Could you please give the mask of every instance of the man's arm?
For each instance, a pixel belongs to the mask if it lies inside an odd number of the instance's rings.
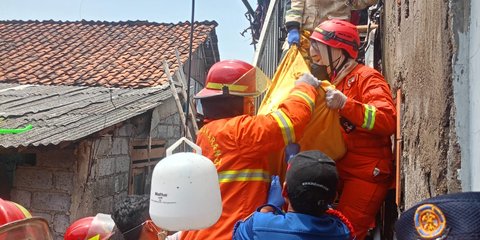
[[[253,240],[253,220],[252,215],[251,215],[244,220],[241,220],[236,223],[234,227],[233,234],[233,240]]]
[[[289,30],[293,28],[300,29],[304,12],[305,2],[305,0],[290,0],[292,1],[287,1],[287,6],[285,20],[285,27]]]
[[[368,79],[363,87],[361,92],[362,100],[361,102],[350,98],[348,98],[343,109],[340,110],[340,115],[343,116],[349,120],[355,125],[378,135],[388,136],[394,133],[395,129],[396,109],[393,102],[391,93],[388,85],[382,77],[377,75],[373,75]]]
[[[246,116],[236,119],[237,122],[232,123],[232,128],[235,128],[234,134],[237,146],[243,146],[247,151],[243,154],[253,154],[257,156],[269,152],[278,150],[290,143],[294,143],[300,139],[312,115],[314,109],[316,96],[318,95],[316,88],[304,82],[300,82],[294,87],[287,98],[279,105],[278,109],[273,112],[266,115],[250,116]]]

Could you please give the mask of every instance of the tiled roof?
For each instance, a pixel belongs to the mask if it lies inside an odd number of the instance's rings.
[[[0,135],[0,147],[9,148],[24,146],[55,145],[65,141],[74,141],[141,114],[160,105],[172,95],[170,89],[165,87],[159,88],[127,89],[96,87],[59,86],[25,85],[0,83],[0,129],[9,129],[22,128],[29,124],[34,127],[25,133]]]
[[[166,82],[166,77],[163,70],[163,59],[168,60],[172,75],[178,68],[175,52],[175,48],[179,50],[182,63],[188,61],[188,54],[190,27],[190,22],[181,22],[176,24],[156,23],[140,21],[131,21],[114,23],[106,22],[80,21],[76,22],[36,21],[0,21],[0,82],[9,83],[52,85],[90,86],[118,87],[123,88],[136,88],[157,86]],[[195,22],[193,52],[203,43],[216,46],[216,37],[215,28],[218,24],[214,21]]]

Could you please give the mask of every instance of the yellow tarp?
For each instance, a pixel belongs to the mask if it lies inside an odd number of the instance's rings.
[[[339,121],[339,115],[337,111],[328,109],[325,100],[325,89],[333,86],[327,81],[322,81],[321,89],[316,100],[316,106],[312,118],[307,127],[303,137],[298,142],[301,147],[301,151],[318,149],[323,152],[336,161],[345,154],[346,149],[341,132],[341,127]],[[275,110],[278,106],[288,95],[298,77],[305,72],[310,72],[309,68],[300,50],[295,45],[290,48],[277,70],[272,80],[272,84],[268,90],[258,110],[258,115],[266,114]],[[283,177],[286,164],[283,158],[283,151],[269,156],[270,166],[273,174],[279,175]],[[302,50],[304,55],[307,53]]]

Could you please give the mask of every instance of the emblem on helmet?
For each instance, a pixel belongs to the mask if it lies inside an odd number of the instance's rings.
[[[420,237],[430,239],[437,238],[443,235],[445,231],[446,227],[446,220],[444,215],[442,211],[436,206],[432,204],[424,204],[419,206],[416,211],[414,217],[414,221],[415,227]]]

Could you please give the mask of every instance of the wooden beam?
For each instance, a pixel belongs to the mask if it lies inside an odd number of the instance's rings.
[[[181,125],[186,134],[187,138],[191,140],[192,140],[192,136],[189,129],[186,125],[186,118],[183,109],[183,107],[180,101],[177,90],[175,86],[175,82],[170,74],[170,70],[168,64],[165,60],[163,60],[164,70],[164,71],[167,76],[172,93],[175,100],[180,118],[182,123]]]
[[[356,28],[357,26],[357,31],[360,33],[366,33],[368,29],[368,25],[357,25]],[[370,26],[370,30],[378,28],[378,25],[376,24],[371,24]]]
[[[399,207],[401,202],[401,187],[402,189],[401,180],[401,158],[402,152],[401,145],[402,141],[401,130],[401,103],[402,105],[401,96],[401,91],[400,87],[397,91],[396,96],[396,110],[397,114],[396,123],[395,146],[395,153],[396,175],[395,173],[396,180],[396,190],[396,196],[395,201],[397,205],[397,207]]]

